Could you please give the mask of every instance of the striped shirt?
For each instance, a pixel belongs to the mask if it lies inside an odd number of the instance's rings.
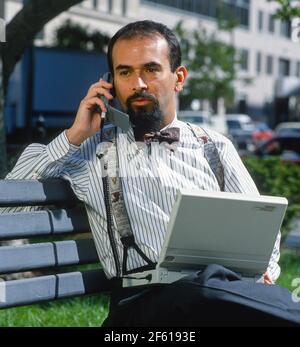
[[[175,118],[166,128],[175,126],[180,128],[180,139],[172,148],[165,142],[161,143],[153,142],[149,145],[135,142],[132,129],[125,135],[118,129],[117,136],[117,144],[121,177],[125,203],[134,236],[137,244],[147,257],[153,261],[157,262],[165,236],[167,226],[178,189],[200,189],[210,191],[219,191],[220,189],[216,178],[204,156],[204,148],[203,143],[199,142],[192,133],[187,124]],[[69,144],[65,131],[46,146],[41,144],[31,144],[23,152],[13,170],[8,174],[7,179],[32,179],[61,178],[69,181],[77,197],[84,202],[97,251],[100,261],[108,278],[114,277],[116,272],[114,259],[107,231],[106,218],[106,210],[103,197],[103,188],[100,159],[96,156],[102,151],[106,143],[102,142],[100,132],[91,137],[79,146]],[[225,191],[254,195],[259,195],[257,188],[242,162],[232,143],[225,137],[208,129],[207,132],[216,145],[224,171]],[[278,265],[280,238],[279,233],[269,265],[268,270],[270,277],[275,281],[281,272]],[[127,265],[128,270],[146,265],[143,259],[133,250],[129,250]],[[119,258],[123,260],[123,247],[119,235],[116,231],[114,236]]]

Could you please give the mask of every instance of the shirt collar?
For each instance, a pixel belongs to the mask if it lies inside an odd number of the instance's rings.
[[[167,125],[163,128],[159,130],[161,131],[165,130],[170,127],[174,127],[178,126],[177,127],[179,126],[178,121],[177,114],[175,114],[174,119]]]

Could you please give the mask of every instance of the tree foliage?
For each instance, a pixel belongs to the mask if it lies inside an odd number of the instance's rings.
[[[108,44],[110,37],[98,31],[89,32],[88,28],[84,27],[79,24],[75,23],[68,19],[61,27],[56,30],[56,37],[55,41],[54,46],[57,47],[72,49],[76,49],[88,51],[96,51],[101,53],[105,53],[105,48]]]
[[[265,195],[282,196],[287,198],[289,203],[282,229],[283,239],[290,230],[293,219],[300,216],[300,167],[292,163],[284,163],[278,158],[270,158],[262,160],[261,158],[253,157],[244,160],[245,164],[256,184],[261,194]]]
[[[290,20],[293,18],[300,17],[300,10],[299,1],[297,0],[267,0],[270,2],[276,2],[279,6],[275,14],[275,17],[285,20]]]
[[[232,102],[234,95],[233,83],[236,78],[236,65],[239,61],[236,55],[236,50],[233,45],[225,43],[219,40],[215,33],[209,35],[205,29],[201,28],[190,33],[183,28],[183,23],[179,22],[176,27],[175,30],[179,38],[182,49],[183,62],[187,67],[190,74],[181,100],[187,105],[194,99],[207,99],[214,103],[220,98],[224,98],[228,103]]]

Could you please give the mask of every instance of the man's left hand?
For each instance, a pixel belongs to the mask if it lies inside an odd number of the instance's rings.
[[[263,276],[264,280],[264,284],[274,284],[268,273],[269,272],[265,272]]]

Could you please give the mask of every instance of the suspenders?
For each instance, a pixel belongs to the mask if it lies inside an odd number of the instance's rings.
[[[156,264],[149,259],[136,244],[125,205],[121,179],[119,173],[119,163],[117,147],[117,127],[109,127],[101,129],[101,141],[107,144],[98,156],[101,161],[104,196],[104,200],[106,208],[107,222],[107,230],[115,263],[116,271],[116,277],[120,277],[137,272],[147,270],[154,269]],[[199,142],[204,143],[204,154],[218,182],[221,191],[224,191],[224,174],[223,169],[216,146],[206,132],[200,127],[187,123],[188,127]],[[136,251],[139,256],[147,263],[147,265],[127,271],[128,252],[130,248]],[[123,246],[123,259],[121,265],[117,249],[117,244],[115,238],[116,230],[119,235]]]
[[[107,220],[107,229],[114,257],[116,269],[116,277],[120,277],[123,275],[127,275],[136,272],[147,270],[154,269],[156,264],[149,259],[136,244],[125,205],[121,179],[119,173],[119,164],[117,148],[117,133],[116,135],[117,127],[112,128],[103,128],[101,133],[102,141],[105,141],[107,145],[100,155],[102,167],[102,175],[104,194],[104,199],[106,208]],[[127,268],[128,252],[130,248],[136,251],[141,258],[147,263],[147,265],[128,271]],[[117,250],[116,242],[114,238],[115,232],[115,228],[118,233],[123,246],[123,255],[122,268],[121,268]]]
[[[204,142],[204,155],[206,159],[218,182],[221,191],[224,191],[225,186],[224,179],[224,173],[223,166],[220,160],[219,154],[216,147],[214,143],[210,137],[204,129],[200,127],[193,124],[187,123],[188,127],[189,127],[193,134],[197,139],[198,142]]]

